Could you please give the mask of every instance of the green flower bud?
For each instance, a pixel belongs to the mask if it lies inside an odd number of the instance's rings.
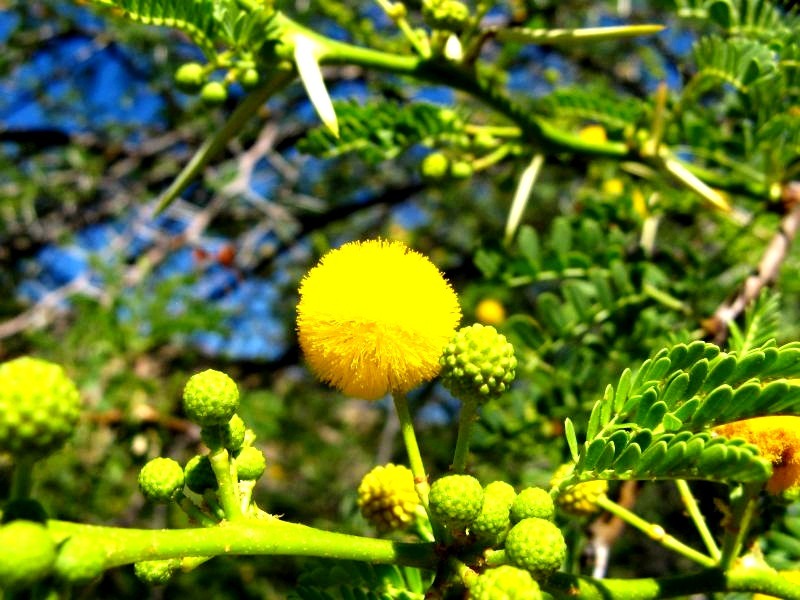
[[[479,575],[469,592],[469,599],[474,600],[541,600],[542,596],[539,586],[528,571],[509,565],[504,565],[496,568],[489,569]]]
[[[203,427],[201,434],[202,441],[211,449],[225,448],[231,452],[237,452],[241,449],[244,442],[246,427],[242,419],[235,413],[228,423],[223,425],[211,425]]]
[[[424,179],[436,181],[444,178],[449,175],[450,166],[450,162],[446,156],[440,152],[433,152],[425,157],[421,164],[421,174]]]
[[[142,561],[134,564],[134,571],[137,577],[142,581],[151,585],[161,585],[166,584],[180,567],[180,559],[165,559],[163,560]]]
[[[510,561],[515,565],[531,572],[535,579],[540,580],[547,578],[558,570],[566,557],[567,548],[561,531],[550,521],[538,518],[526,518],[512,527],[505,541],[506,553]]]
[[[36,500],[29,498],[20,498],[9,501],[3,508],[2,521],[3,524],[18,520],[32,521],[44,524],[47,520],[48,516],[43,506]]]
[[[56,556],[56,546],[46,528],[43,524],[27,521],[17,520],[0,527],[0,589],[6,590],[26,587],[43,578],[51,572]]]
[[[266,460],[262,451],[252,446],[249,446],[242,449],[235,459],[238,477],[241,480],[256,480],[264,473],[266,466]]]
[[[454,161],[450,166],[450,176],[455,179],[466,179],[472,176],[474,171],[472,166],[469,162],[463,161]]]
[[[249,68],[240,74],[240,82],[245,89],[249,90],[255,88],[259,84],[260,78],[257,69]]]
[[[210,369],[193,375],[186,384],[183,394],[183,404],[184,410],[189,419],[202,426],[227,424],[231,420],[239,405],[239,392],[235,383],[227,374]]]
[[[517,523],[526,518],[534,517],[553,521],[555,510],[554,503],[550,495],[546,490],[536,487],[530,487],[521,491],[512,504],[510,511],[510,518],[513,523]]]
[[[185,93],[194,94],[198,92],[206,82],[206,73],[204,67],[198,63],[194,62],[182,64],[175,72],[175,81],[178,88]]]
[[[187,463],[184,469],[184,475],[186,487],[193,492],[199,494],[203,494],[207,489],[216,490],[218,487],[218,482],[208,457],[198,455],[191,458]]]
[[[418,496],[414,484],[413,474],[406,466],[390,464],[375,467],[364,476],[358,488],[358,505],[364,518],[380,531],[389,531],[403,529],[413,522],[417,509],[420,505]]]
[[[202,101],[209,106],[217,106],[222,104],[226,101],[228,94],[226,87],[221,83],[217,81],[211,81],[202,86],[200,93]]]
[[[513,347],[494,327],[475,324],[460,329],[445,349],[440,359],[442,367],[441,382],[457,397],[466,401],[472,400],[482,402],[501,396],[509,387],[514,378],[517,364]]]
[[[565,512],[579,516],[590,516],[596,514],[602,510],[597,503],[601,497],[605,497],[608,491],[608,482],[604,480],[593,480],[576,484],[568,487],[560,493],[557,499],[558,506]],[[551,479],[551,485],[555,486],[572,472],[573,466],[570,462],[558,468]]]
[[[433,29],[456,32],[462,31],[467,24],[470,16],[469,9],[466,5],[459,0],[423,0],[422,9],[423,18],[426,24]]]
[[[465,527],[474,521],[478,516],[482,507],[484,494],[482,486],[474,477],[467,475],[447,475],[437,480],[432,484],[429,495],[429,505],[432,515],[445,526],[453,528]]]
[[[516,494],[512,486],[502,481],[496,481],[487,485],[484,489],[484,499],[480,513],[470,526],[470,531],[481,540],[493,545],[500,543],[504,538],[510,526],[509,510],[516,496]]]
[[[59,365],[31,357],[22,357],[0,364],[0,451],[18,455],[44,456],[60,448],[74,432],[80,413],[80,398],[76,386]]]
[[[139,486],[144,496],[149,500],[156,502],[168,502],[174,499],[184,487],[184,473],[179,463],[173,459],[160,457],[151,460],[141,469],[138,479]]]
[[[105,568],[106,554],[102,547],[91,539],[76,537],[71,537],[61,545],[54,563],[54,571],[59,578],[68,582],[82,584],[100,576]]]

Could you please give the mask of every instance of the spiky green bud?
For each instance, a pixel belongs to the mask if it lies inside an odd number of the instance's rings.
[[[201,439],[210,449],[225,448],[231,452],[238,452],[242,447],[245,438],[246,426],[242,419],[235,413],[226,424],[220,425],[211,425],[203,427],[201,434]]]
[[[159,457],[151,460],[144,465],[139,474],[138,483],[143,495],[149,500],[155,502],[168,502],[174,499],[184,487],[184,471],[178,462],[172,459]]]
[[[429,495],[429,506],[432,514],[436,519],[447,527],[458,528],[466,526],[473,522],[479,515],[483,504],[483,489],[479,481],[470,475],[446,475],[432,483]]]
[[[513,487],[504,481],[496,481],[485,486],[483,503],[480,513],[470,526],[470,531],[481,540],[494,545],[502,541],[510,526],[510,508],[516,496]]]
[[[598,506],[599,499],[606,496],[608,489],[608,482],[604,480],[592,480],[570,486],[560,492],[557,501],[559,508],[571,514],[579,516],[591,516],[603,510]],[[570,462],[558,468],[551,479],[551,485],[556,486],[573,471],[573,466]]]
[[[202,86],[200,93],[201,98],[204,103],[209,106],[217,106],[222,104],[227,100],[228,94],[226,87],[221,83],[217,81],[211,81]]]
[[[134,564],[134,571],[137,577],[142,581],[151,585],[161,585],[166,584],[180,567],[180,559],[165,559],[161,560],[142,561]]]
[[[242,449],[235,459],[239,480],[256,480],[262,475],[266,468],[266,459],[262,451],[252,446],[249,446]]]
[[[506,553],[510,561],[515,565],[531,572],[535,579],[540,580],[547,578],[559,569],[566,556],[567,548],[561,531],[550,521],[538,518],[525,518],[511,528],[505,542]]]
[[[189,94],[194,94],[198,92],[206,82],[206,73],[204,68],[201,64],[194,62],[190,62],[181,65],[175,72],[175,82],[178,88],[182,91]]]
[[[56,556],[56,545],[44,525],[28,521],[17,520],[0,527],[0,589],[6,590],[16,588],[24,588],[45,577],[51,572]]]
[[[463,400],[472,400],[483,402],[500,396],[507,390],[514,378],[517,364],[513,347],[494,327],[480,324],[460,328],[439,359],[442,366],[441,381],[455,396]]]
[[[106,554],[102,546],[90,539],[77,537],[71,537],[61,545],[54,563],[54,571],[60,579],[73,583],[85,583],[99,576],[105,568]]]
[[[536,487],[530,487],[522,490],[515,499],[511,507],[510,514],[512,523],[517,523],[526,518],[534,517],[553,521],[555,510],[554,503],[550,495],[546,490]]]
[[[208,456],[196,455],[189,460],[184,469],[185,484],[188,489],[198,494],[202,494],[207,490],[216,490],[218,487],[218,482],[210,462]]]
[[[239,406],[239,392],[235,382],[226,374],[216,370],[210,369],[193,375],[188,381],[183,392],[183,408],[188,418],[202,426],[224,425],[230,421]]]
[[[418,496],[414,484],[413,474],[406,466],[390,464],[375,467],[364,476],[358,488],[358,505],[363,517],[380,531],[389,531],[403,529],[413,522],[417,509],[420,505]]]
[[[459,0],[423,0],[422,7],[422,12],[423,18],[426,24],[433,29],[456,32],[462,31],[467,24],[470,16],[469,9],[466,5]]]
[[[503,565],[496,568],[489,569],[479,575],[469,592],[469,600],[541,600],[542,596],[539,586],[528,571],[509,565]]]
[[[0,365],[0,451],[18,455],[44,456],[60,448],[74,432],[80,413],[80,398],[76,386],[59,365],[33,357],[20,357]]]

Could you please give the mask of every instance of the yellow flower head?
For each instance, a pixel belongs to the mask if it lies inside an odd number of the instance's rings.
[[[591,124],[585,126],[579,130],[578,135],[581,140],[594,144],[602,144],[608,141],[606,130],[602,125],[596,124]]]
[[[358,505],[365,519],[382,531],[388,531],[401,529],[409,525],[414,519],[420,505],[418,496],[414,486],[414,478],[411,470],[404,466],[390,463],[383,466],[376,467],[364,476],[358,488]]]
[[[713,431],[718,434],[730,438],[742,438],[758,447],[761,456],[771,461],[773,466],[773,474],[767,484],[766,490],[772,494],[778,494],[800,485],[800,416],[768,416],[739,421],[715,427]]]
[[[297,325],[300,345],[311,368],[319,378],[350,395],[367,399],[377,399],[389,392],[405,392],[436,376],[439,371],[439,356],[454,334],[461,317],[457,295],[440,272],[426,257],[397,242],[372,240],[349,243],[323,256],[319,264],[310,270],[301,283]]]

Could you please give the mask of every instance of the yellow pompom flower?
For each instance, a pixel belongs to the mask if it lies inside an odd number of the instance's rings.
[[[390,531],[404,528],[412,522],[417,512],[421,507],[414,485],[414,480],[411,470],[404,466],[389,463],[383,466],[376,467],[364,476],[358,488],[358,505],[364,518],[381,531]]]
[[[349,395],[374,400],[390,392],[403,393],[436,376],[440,370],[439,357],[454,334],[461,317],[458,299],[451,286],[428,258],[398,242],[372,240],[349,243],[326,254],[300,283],[297,326],[300,345],[311,368],[318,377]]]
[[[772,462],[773,474],[765,487],[770,494],[778,494],[800,485],[800,416],[767,416],[747,419],[715,427],[713,431],[719,435],[730,438],[741,438],[758,447],[761,456]]]

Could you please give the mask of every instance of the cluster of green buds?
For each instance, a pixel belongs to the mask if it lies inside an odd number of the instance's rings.
[[[223,104],[227,99],[229,85],[234,82],[238,82],[247,90],[255,88],[259,84],[260,76],[254,65],[247,62],[235,66],[229,69],[225,78],[221,81],[211,78],[211,74],[217,67],[213,64],[203,65],[197,62],[188,62],[181,65],[175,72],[174,79],[178,89],[187,94],[199,94],[202,101],[209,106],[217,106]]]
[[[446,179],[466,179],[472,176],[473,172],[473,168],[469,161],[461,160],[452,160],[443,153],[437,151],[427,155],[423,160],[420,166],[420,171],[423,178],[429,181],[438,181]]]
[[[458,0],[423,0],[422,5],[422,15],[425,22],[431,29],[435,30],[459,33],[468,25],[470,18],[470,11],[466,4]]]
[[[483,600],[498,598],[522,598],[540,600],[539,583],[547,579],[560,568],[566,556],[566,545],[562,534],[553,522],[555,511],[554,504],[548,492],[540,488],[527,488],[517,494],[509,484],[497,481],[484,486],[472,476],[463,474],[446,475],[432,483],[429,496],[429,510],[435,524],[445,529],[452,542],[451,551],[457,555],[472,556],[481,551],[485,558],[479,576],[469,584],[470,597]]]
[[[15,476],[27,482],[32,463],[60,449],[74,433],[79,419],[81,404],[77,387],[60,366],[42,359],[25,356],[0,364],[0,452],[8,453],[16,464]],[[28,490],[20,485],[15,497],[2,507],[2,525],[0,529],[0,589],[11,594],[30,587],[43,578],[53,576],[60,580],[72,583],[90,580],[102,572],[105,558],[95,544],[86,544],[69,539],[56,541],[46,527],[47,515],[40,503],[26,496]]]
[[[214,370],[206,370],[191,377],[183,390],[183,411],[189,419],[201,426],[201,437],[209,452],[193,456],[183,466],[172,458],[158,457],[147,462],[141,470],[138,479],[140,490],[149,501],[161,503],[176,503],[193,520],[204,526],[213,526],[224,520],[234,520],[245,517],[256,518],[269,517],[254,502],[252,496],[256,482],[266,470],[266,460],[263,452],[253,445],[255,435],[236,413],[239,406],[239,392],[236,384],[227,374]],[[135,573],[144,581],[151,584],[165,583],[181,566],[180,561],[156,561],[143,562],[135,565]]]

